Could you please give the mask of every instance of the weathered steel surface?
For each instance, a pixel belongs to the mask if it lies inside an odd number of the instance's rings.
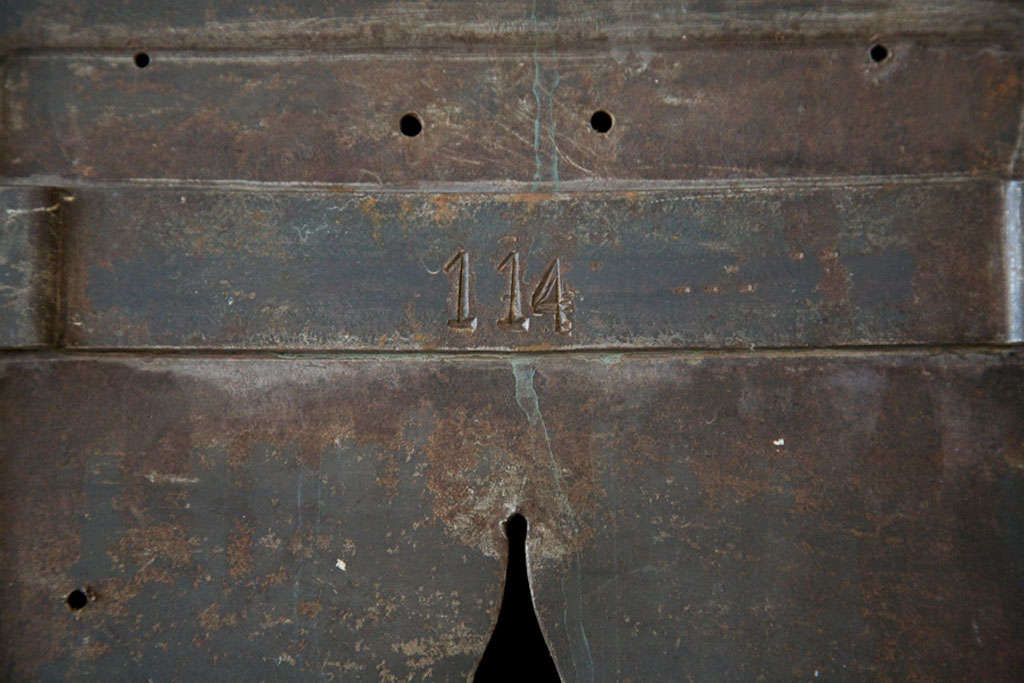
[[[74,347],[172,347],[366,349],[715,346],[791,346],[900,343],[996,343],[1006,340],[1008,305],[1003,254],[1003,192],[1001,184],[987,181],[878,182],[849,185],[734,185],[670,191],[570,194],[362,193],[262,191],[140,187],[83,188],[67,210],[67,345]],[[525,316],[546,267],[558,257],[567,297],[572,299],[571,334],[557,333],[553,314],[532,318],[528,331],[497,324],[508,315],[510,274],[497,268],[512,250],[520,251],[520,288]],[[468,251],[469,314],[479,319],[475,331],[454,329],[447,324],[457,313],[458,274],[441,268],[460,248]]]
[[[498,3],[482,0],[369,0],[330,4],[315,0],[255,0],[243,3],[212,0],[178,0],[172,4],[155,0],[134,0],[130,4],[75,0],[8,0],[0,17],[0,46],[76,48],[84,45],[134,49],[157,46],[216,48],[252,46],[337,49],[338,45],[364,47],[539,45],[593,45],[603,49],[624,41],[676,44],[696,39],[817,38],[890,36],[898,34],[945,38],[1020,36],[1024,13],[1016,0],[845,0],[838,4],[803,0],[692,0],[678,3],[660,0],[510,0]]]
[[[873,62],[867,41],[860,44],[698,47],[683,50],[583,53],[443,54],[215,54],[153,51],[149,67],[137,69],[130,53],[26,53],[12,56],[5,69],[7,143],[0,164],[3,175],[115,179],[138,178],[228,179],[405,184],[438,181],[551,182],[583,180],[931,173],[1007,173],[1017,150],[1022,93],[1019,45],[936,45],[905,41],[891,43],[885,61]],[[398,129],[399,117],[412,110],[425,124],[421,136],[407,139]],[[606,110],[615,118],[611,131],[598,134],[588,123],[594,110]]]
[[[814,678],[1012,679],[1024,664],[1024,364],[1021,355],[820,354],[684,356],[600,355],[459,359],[66,358],[6,358],[0,387],[3,544],[0,578],[4,675],[11,678],[205,679],[466,677],[481,654],[496,613],[505,552],[500,523],[516,508],[531,520],[530,563],[541,623],[566,680]],[[75,587],[87,587],[96,599],[75,613],[62,600]]]
[[[1024,177],[1024,7],[1014,2],[852,0],[841,3],[613,0],[315,3],[12,1],[0,13],[0,180],[0,246],[0,678],[55,680],[361,680],[464,679],[473,673],[497,616],[508,552],[501,525],[515,510],[529,518],[529,574],[540,624],[565,680],[1017,679],[1024,668],[1024,354],[1024,254],[1020,179]],[[611,113],[612,129],[600,134],[589,123],[596,109]],[[412,111],[423,132],[404,137],[398,119]],[[65,599],[77,588],[87,604],[73,611]]]
[[[56,325],[59,318],[59,279],[60,225],[56,216],[60,208],[59,194],[40,188],[0,188],[0,296],[0,347],[39,347],[53,344]]]

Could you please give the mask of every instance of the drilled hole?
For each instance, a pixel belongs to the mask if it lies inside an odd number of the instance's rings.
[[[150,59],[149,55],[145,52],[139,52],[134,55],[134,61],[135,65],[139,68],[143,68],[147,67],[150,63]]]
[[[73,610],[79,610],[85,607],[88,603],[89,599],[86,593],[79,589],[75,589],[68,594],[66,598],[66,602],[69,608]]]
[[[526,561],[526,542],[528,527],[527,519],[518,513],[511,516],[504,525],[509,544],[508,559],[502,603],[494,630],[474,676],[474,682],[518,680],[543,681],[561,681],[544,638],[534,608]]]
[[[408,113],[403,116],[400,121],[400,130],[405,136],[412,137],[419,135],[422,130],[422,122],[416,114],[412,113]]]
[[[875,44],[870,49],[869,53],[871,58],[874,62],[879,63],[885,60],[889,56],[889,52],[888,48],[880,44]]]
[[[594,111],[590,121],[592,128],[599,133],[606,133],[613,127],[613,119],[610,113],[603,110]]]

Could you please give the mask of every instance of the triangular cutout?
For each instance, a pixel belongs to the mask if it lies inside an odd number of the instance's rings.
[[[534,607],[527,569],[525,544],[528,528],[527,519],[517,512],[506,521],[505,530],[509,543],[508,561],[502,602],[495,628],[474,676],[475,683],[489,683],[493,681],[520,680],[561,682],[560,677],[541,630]]]

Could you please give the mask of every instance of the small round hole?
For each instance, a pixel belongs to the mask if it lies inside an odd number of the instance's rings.
[[[400,130],[405,136],[412,137],[419,135],[422,130],[422,123],[417,115],[413,113],[408,113],[401,118],[400,123]]]
[[[869,53],[872,60],[877,63],[884,61],[889,55],[889,50],[884,45],[878,44],[874,44],[870,49]]]
[[[606,133],[613,127],[613,118],[609,113],[603,110],[597,110],[592,116],[590,122],[593,129],[600,133]]]
[[[79,610],[85,607],[88,603],[89,599],[86,593],[79,589],[75,589],[68,594],[66,598],[66,602],[69,608],[73,610]]]
[[[150,63],[150,59],[149,55],[145,52],[140,52],[134,55],[134,61],[135,65],[139,68],[143,68],[147,67]]]

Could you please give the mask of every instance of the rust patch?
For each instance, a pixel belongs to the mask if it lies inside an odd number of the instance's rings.
[[[519,510],[534,518],[530,542],[534,560],[544,564],[579,549],[592,534],[584,519],[594,502],[589,441],[568,436],[557,417],[566,403],[559,398],[546,407],[553,424],[549,429],[534,383],[535,368],[512,366],[508,375],[508,398],[473,407],[456,407],[440,417],[428,443],[427,489],[432,493],[434,515],[444,522],[447,531],[464,543],[492,557],[502,557],[505,542],[500,525],[511,512]],[[480,379],[487,385],[494,380]]]
[[[500,201],[525,205],[527,212],[532,213],[536,211],[538,207],[546,205],[553,197],[552,193],[534,192],[529,193],[514,193],[498,195],[495,200]]]
[[[297,610],[299,614],[308,619],[316,619],[322,610],[322,606],[319,602],[307,601],[299,603]]]
[[[852,284],[850,273],[840,261],[840,253],[834,249],[823,249],[818,255],[822,270],[822,276],[818,287],[823,296],[832,304],[840,304],[848,302],[850,290]]]
[[[252,532],[243,525],[241,521],[235,521],[235,533],[229,536],[229,542],[226,551],[228,566],[231,577],[235,579],[252,574],[254,569]]]
[[[169,523],[160,523],[129,530],[119,541],[119,553],[124,557],[129,557],[137,566],[148,567],[156,560],[161,559],[167,560],[175,567],[184,567],[191,563],[191,547],[181,528]]]
[[[203,630],[208,634],[219,630],[226,627],[233,627],[237,625],[238,621],[237,616],[233,614],[225,616],[220,613],[220,605],[215,603],[200,612],[198,617],[199,623]]]
[[[431,198],[430,203],[433,207],[432,216],[435,222],[444,225],[449,225],[455,220],[459,212],[459,196],[451,194],[438,194]]]

